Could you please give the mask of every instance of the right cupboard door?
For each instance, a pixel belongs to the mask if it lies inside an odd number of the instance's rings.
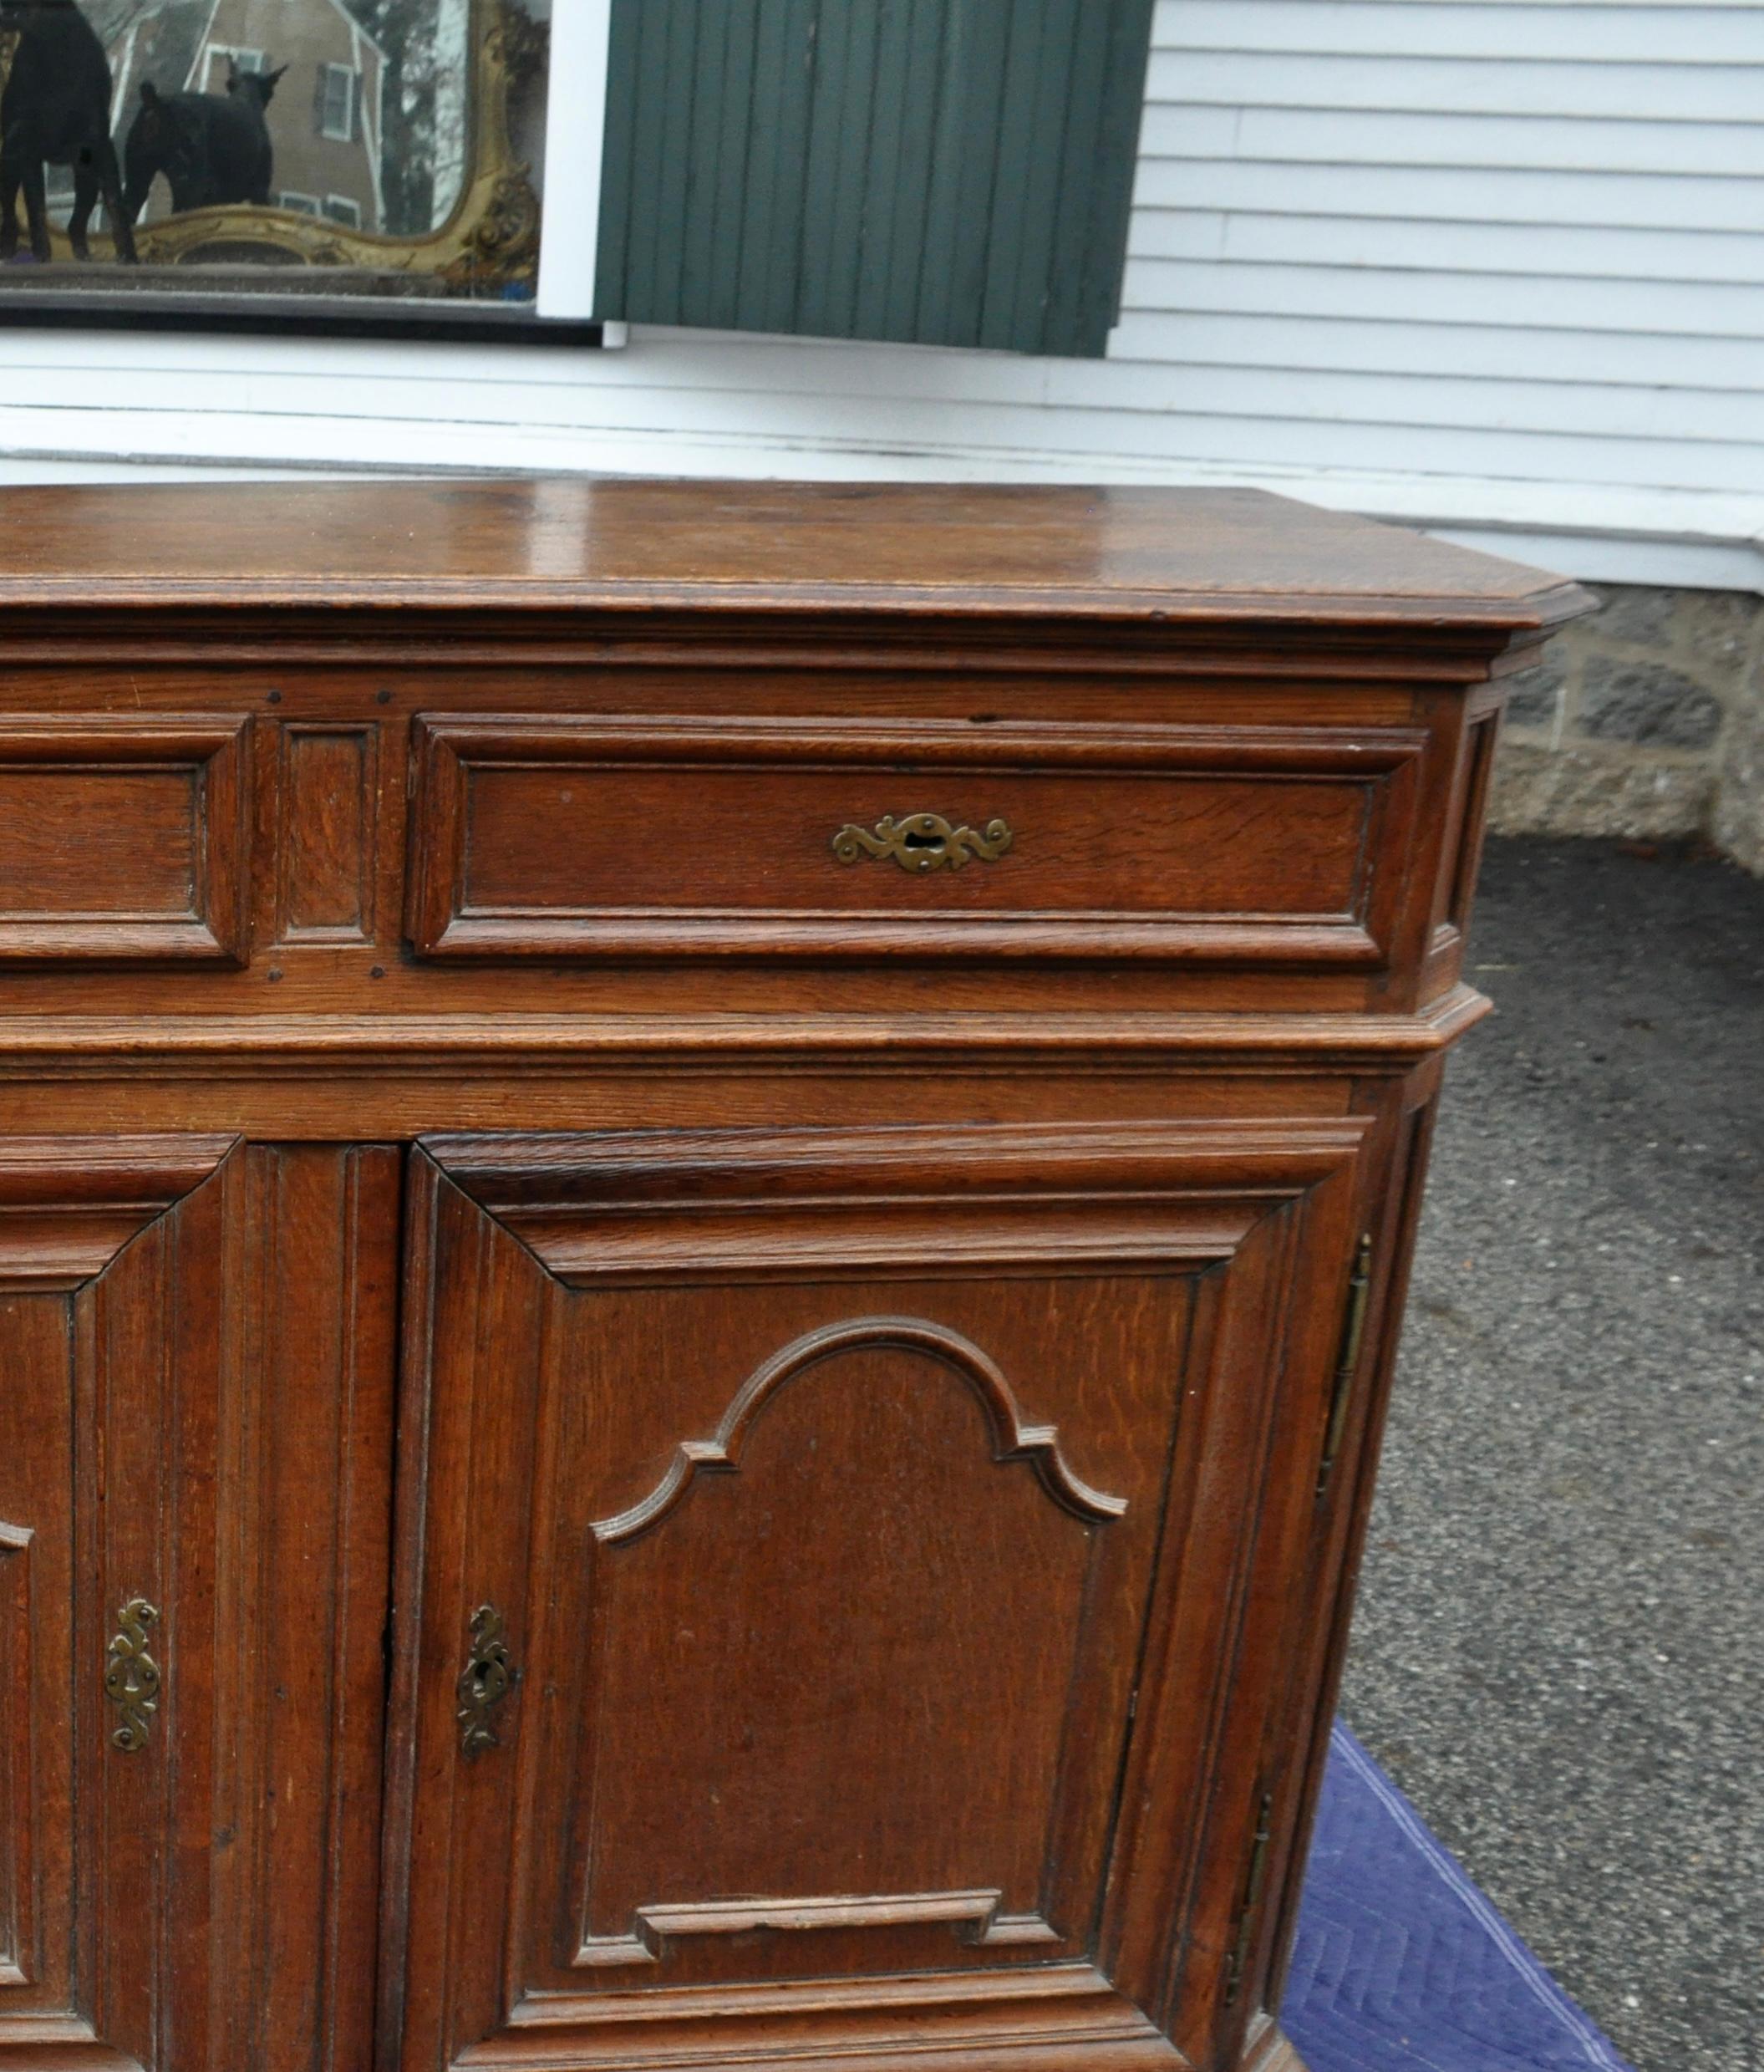
[[[1299,1787],[1273,1745],[1288,1687],[1309,1528],[1365,1189],[1362,1121],[1342,1120],[434,1138],[417,1154],[410,1214],[384,2027],[391,2061],[409,2069],[857,2057],[872,2067],[949,2054],[983,2064],[1178,2065],[1212,2056],[1258,1926],[1257,1839]]]

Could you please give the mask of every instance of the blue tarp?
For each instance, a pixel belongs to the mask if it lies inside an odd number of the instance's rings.
[[[1333,1739],[1282,2017],[1284,2028],[1312,2072],[1630,2072],[1611,2044],[1557,1985],[1352,1734],[1338,1723]]]

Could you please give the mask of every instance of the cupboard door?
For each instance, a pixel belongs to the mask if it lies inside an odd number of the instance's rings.
[[[431,1139],[411,1183],[398,1599],[413,1610],[396,1642],[384,1992],[389,2055],[402,2066],[607,2067],[684,2054],[764,2062],[836,2052],[882,2064],[947,2049],[969,2063],[1182,2065],[1172,2039],[1225,2021],[1245,1861],[1267,1815],[1266,1729],[1284,1685],[1284,1632],[1315,1488],[1360,1179],[1361,1123],[1349,1121]],[[1171,2003],[1200,1946],[1207,2007]]]
[[[233,1147],[226,1138],[115,1138],[0,1141],[0,1380],[7,1409],[0,1465],[0,1601],[8,1664],[0,1733],[0,2064],[44,2072],[273,2072],[368,2061],[377,1872],[399,1159],[391,1151]]]

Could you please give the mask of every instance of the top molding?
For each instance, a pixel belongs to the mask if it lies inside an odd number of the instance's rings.
[[[994,486],[699,483],[528,478],[485,483],[326,481],[252,485],[168,484],[15,488],[0,503],[0,629],[74,603],[84,613],[223,613],[384,612],[623,615],[714,609],[781,625],[845,613],[1185,626],[1329,626],[1416,635],[1492,634],[1491,652],[1590,608],[1584,590],[1543,573],[1379,524],[1253,491]]]

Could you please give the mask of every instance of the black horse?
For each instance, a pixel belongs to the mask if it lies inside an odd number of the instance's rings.
[[[266,109],[286,66],[268,73],[242,71],[231,68],[225,94],[179,93],[162,95],[150,80],[140,86],[141,105],[130,130],[125,148],[124,213],[129,223],[136,221],[155,176],[167,179],[174,212],[236,203],[267,205],[272,175],[272,151]]]
[[[10,259],[18,249],[18,196],[23,191],[32,252],[39,262],[52,257],[45,196],[44,164],[68,165],[74,173],[74,200],[67,233],[75,257],[88,259],[87,229],[94,206],[101,196],[109,214],[118,257],[130,264],[137,260],[130,220],[124,211],[119,165],[109,129],[111,76],[103,46],[74,0],[0,0],[0,28],[19,36],[0,105],[0,260]]]

